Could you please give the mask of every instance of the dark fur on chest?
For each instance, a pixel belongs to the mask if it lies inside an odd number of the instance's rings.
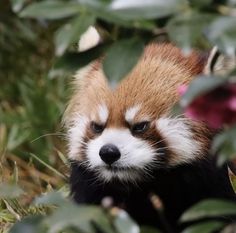
[[[72,196],[77,203],[82,203],[99,204],[104,197],[109,196],[113,198],[115,205],[123,207],[139,224],[155,226],[160,229],[163,229],[163,224],[158,213],[153,207],[150,201],[150,193],[158,194],[164,205],[164,215],[166,220],[173,230],[173,232],[177,232],[180,228],[176,225],[181,214],[189,207],[203,199],[210,198],[222,198],[236,201],[236,197],[231,185],[228,175],[227,166],[219,168],[216,166],[214,158],[209,160],[199,161],[192,164],[182,165],[178,167],[170,169],[159,169],[153,172],[153,178],[147,182],[141,182],[136,185],[129,183],[122,183],[118,180],[108,183],[96,182],[97,178],[93,172],[88,171],[77,163],[73,161],[71,164],[72,170],[70,179]]]

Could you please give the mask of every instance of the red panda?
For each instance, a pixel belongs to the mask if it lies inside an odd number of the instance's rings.
[[[150,192],[158,195],[164,204],[164,215],[173,232],[178,232],[180,228],[177,223],[181,214],[192,205],[205,198],[221,198],[236,200],[235,195],[229,180],[226,165],[220,168],[216,166],[215,159],[209,152],[211,142],[214,132],[203,122],[198,122],[188,119],[184,115],[172,116],[171,109],[179,100],[178,87],[184,84],[189,84],[195,75],[203,72],[209,64],[199,53],[193,52],[187,57],[182,54],[181,50],[170,44],[150,44],[146,48],[138,63],[133,69],[120,83],[115,89],[111,89],[102,70],[102,61],[98,60],[78,72],[75,77],[74,84],[74,92],[65,114],[65,122],[68,129],[69,155],[71,162],[71,190],[74,200],[79,203],[99,204],[104,197],[110,196],[114,199],[114,204],[123,208],[140,224],[149,225],[166,230],[150,200]]]

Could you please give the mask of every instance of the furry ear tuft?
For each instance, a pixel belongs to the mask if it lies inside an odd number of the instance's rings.
[[[226,74],[234,68],[236,67],[236,56],[231,56],[225,55],[220,53],[217,47],[214,47],[211,51],[208,58],[206,65],[204,69],[204,74],[208,75],[212,74],[219,75],[224,75]]]
[[[70,127],[71,124],[75,118],[77,119],[79,115],[88,115],[88,112],[91,112],[90,109],[94,109],[97,106],[102,102],[103,102],[107,99],[110,92],[109,88],[108,83],[102,71],[101,66],[101,60],[97,60],[92,62],[85,67],[77,71],[72,82],[73,92],[67,107],[64,113],[63,122],[66,127]]]

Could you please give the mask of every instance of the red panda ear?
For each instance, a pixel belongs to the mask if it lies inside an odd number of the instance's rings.
[[[70,126],[70,125],[74,118],[80,115],[86,115],[89,111],[97,106],[102,103],[107,102],[108,97],[110,93],[109,86],[104,74],[103,74],[101,62],[100,60],[96,60],[85,67],[81,69],[75,74],[74,79],[72,83],[73,92],[63,117],[63,122],[66,126]]]
[[[102,65],[102,60],[101,58],[92,62],[86,66],[78,70],[74,76],[73,86],[77,89],[82,90],[82,91],[89,87],[94,86],[98,89],[103,87],[104,88],[108,86],[108,81],[106,77],[103,72]]]
[[[209,54],[209,56],[203,72],[204,74],[208,75],[212,74],[219,75],[224,75],[226,74],[234,68],[236,67],[236,57],[235,55],[231,56],[225,55],[220,53],[217,47],[214,47]]]

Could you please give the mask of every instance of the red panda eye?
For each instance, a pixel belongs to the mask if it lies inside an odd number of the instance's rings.
[[[146,121],[138,123],[137,123],[132,126],[131,129],[132,133],[138,134],[139,133],[144,133],[149,127],[149,125],[150,123]]]
[[[99,134],[97,133],[102,133],[102,132],[104,129],[105,128],[104,125],[94,122],[91,122],[91,130],[92,128],[93,132]]]

